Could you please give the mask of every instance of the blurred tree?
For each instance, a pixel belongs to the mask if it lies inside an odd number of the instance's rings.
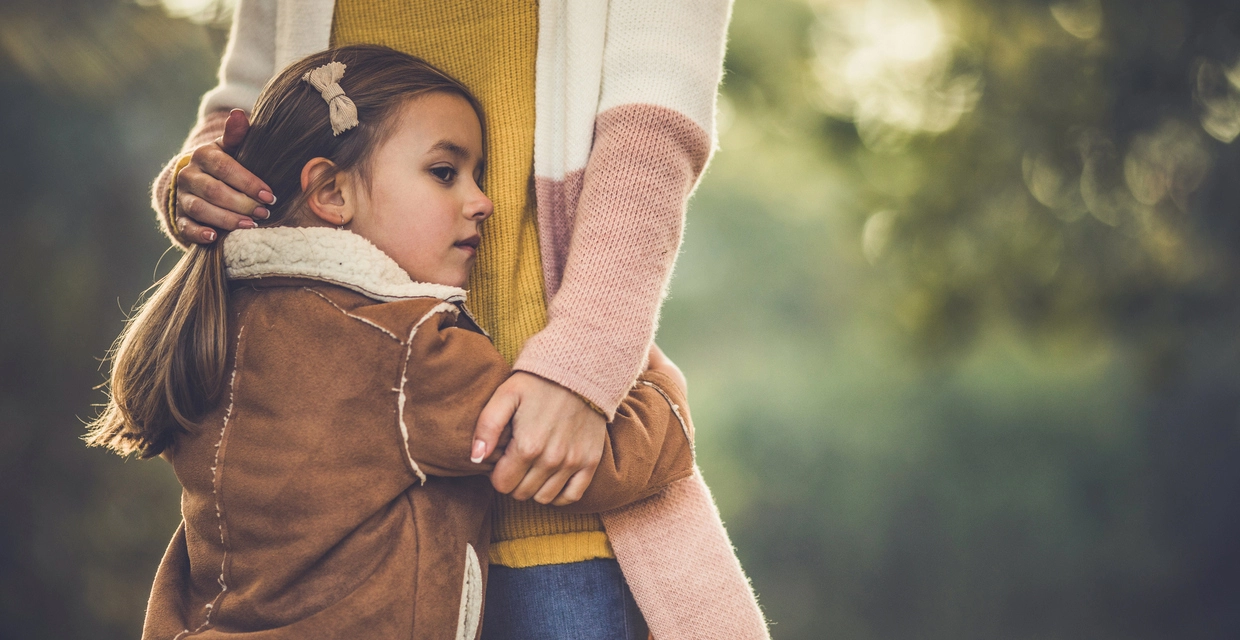
[[[1240,11],[1233,2],[1159,0],[1022,2],[896,0],[820,1],[809,4],[790,2],[738,6],[728,62],[726,97],[781,144],[795,144],[802,131],[817,131],[821,152],[842,164],[855,188],[847,215],[856,217],[863,254],[885,277],[886,304],[927,355],[941,356],[973,341],[981,328],[1003,321],[1069,348],[1119,332],[1172,349],[1185,329],[1205,320],[1236,317],[1237,303],[1237,150],[1230,143],[1240,131]]]
[[[780,638],[1037,637],[1218,638],[1240,634],[1240,617],[1228,603],[1240,595],[1240,559],[1231,542],[1239,533],[1240,388],[1237,286],[1237,38],[1240,32],[1235,3],[1154,1],[815,0],[736,4],[721,115],[722,151],[694,201],[686,245],[660,334],[693,380],[701,463]]]
[[[125,311],[152,279],[152,271],[168,244],[159,234],[148,203],[150,180],[179,146],[193,120],[197,99],[212,82],[224,35],[221,29],[170,17],[161,7],[143,7],[123,1],[18,1],[0,3],[0,223],[5,230],[0,236],[0,508],[0,638],[132,638],[138,635],[154,568],[178,519],[176,484],[165,464],[122,464],[117,458],[82,446],[83,422],[103,395],[94,389],[102,380],[100,361],[121,327]]]

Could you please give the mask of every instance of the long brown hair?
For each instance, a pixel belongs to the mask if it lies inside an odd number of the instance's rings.
[[[249,131],[235,156],[239,163],[266,182],[278,199],[263,226],[296,226],[300,221],[308,193],[343,172],[354,172],[369,186],[372,153],[395,131],[400,106],[410,99],[438,91],[460,95],[472,105],[486,133],[482,107],[464,85],[422,60],[379,45],[349,45],[313,54],[289,65],[263,89],[252,113]],[[192,246],[132,316],[113,348],[109,391],[110,397],[99,417],[88,425],[87,444],[111,449],[122,455],[157,456],[171,445],[178,434],[192,431],[200,419],[221,400],[224,391],[228,342],[228,291],[221,240],[209,246]],[[333,136],[327,102],[302,76],[331,61],[343,62],[347,69],[339,84],[358,109],[358,126]],[[305,163],[319,156],[335,163],[304,193],[299,176]]]

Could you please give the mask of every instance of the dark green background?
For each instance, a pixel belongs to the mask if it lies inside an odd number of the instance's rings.
[[[1240,264],[1240,156],[1227,128],[1240,126],[1240,14],[1234,2],[1146,0],[818,0],[737,0],[730,37],[718,152],[691,204],[685,242],[661,321],[659,341],[689,375],[702,468],[778,638],[1227,638],[1240,636]],[[189,21],[165,8],[116,1],[16,1],[0,9],[0,638],[135,638],[155,566],[178,520],[178,488],[165,462],[127,461],[81,445],[82,422],[102,399],[102,358],[167,247],[148,204],[149,183],[189,130],[201,92],[213,84],[228,8],[212,5]]]

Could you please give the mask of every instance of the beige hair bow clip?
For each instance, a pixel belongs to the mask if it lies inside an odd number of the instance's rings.
[[[308,82],[319,91],[329,107],[331,125],[334,136],[358,125],[357,111],[354,102],[346,95],[339,83],[345,72],[346,66],[343,62],[333,61],[304,74],[302,80]]]

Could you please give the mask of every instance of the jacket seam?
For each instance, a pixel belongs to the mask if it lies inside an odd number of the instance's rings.
[[[696,458],[695,444],[694,439],[680,411],[680,406],[658,385],[652,382],[645,380],[639,380],[637,384],[642,384],[651,387],[661,395],[668,403],[674,415],[680,424],[683,432],[689,442],[691,454]]]
[[[220,572],[217,582],[220,587],[220,591],[215,598],[204,606],[206,612],[203,623],[192,631],[186,629],[173,639],[178,640],[188,635],[196,635],[210,627],[212,614],[218,609],[222,599],[228,590],[226,575],[228,556],[228,549],[222,502],[222,487],[223,463],[220,456],[224,448],[227,429],[235,407],[236,378],[238,369],[244,332],[244,324],[238,329],[237,349],[232,370],[229,379],[229,403],[225,411],[211,469],[212,473],[212,486],[222,553]]]
[[[417,518],[418,510],[409,491],[404,491],[404,497],[414,524],[410,529],[413,535],[414,557],[420,558],[422,553],[421,545],[422,541]],[[415,638],[419,629],[416,611],[417,594],[421,573],[421,565],[413,572],[412,583],[415,606],[410,608],[410,620],[411,638]]]
[[[414,459],[410,450],[410,442],[409,429],[405,419],[404,408],[407,400],[405,391],[407,380],[409,363],[412,357],[413,340],[419,328],[430,318],[441,312],[453,312],[457,310],[456,304],[448,302],[441,302],[425,313],[414,325],[410,331],[406,344],[406,353],[401,372],[401,376],[399,381],[397,401],[397,415],[399,428],[403,439],[404,452],[411,469],[419,481],[419,485],[424,485],[427,479],[426,475],[420,468]]]
[[[344,309],[320,292],[310,287],[302,287],[304,290],[314,294],[322,299],[348,317],[363,323],[384,333],[399,344],[404,344],[396,334],[382,326],[368,319],[353,314]]]

